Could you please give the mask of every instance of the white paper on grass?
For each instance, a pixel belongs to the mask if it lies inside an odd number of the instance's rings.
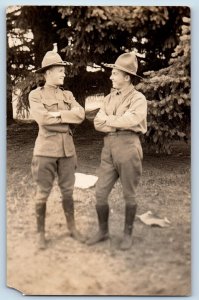
[[[75,173],[75,187],[85,189],[89,188],[94,186],[98,178],[97,176],[85,174],[83,173]]]
[[[141,215],[136,215],[137,218],[141,220],[140,221],[149,226],[167,227],[172,223],[166,218],[168,217],[160,218],[158,217],[153,215],[153,213],[151,211],[147,211],[147,212]]]

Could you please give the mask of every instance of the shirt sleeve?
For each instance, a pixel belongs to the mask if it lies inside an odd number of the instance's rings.
[[[85,118],[85,113],[84,109],[75,99],[71,91],[64,91],[64,95],[70,107],[70,109],[68,110],[62,110],[60,111],[61,115],[61,122],[64,123],[74,124],[78,124],[82,123]]]
[[[94,119],[94,126],[97,131],[106,132],[104,133],[112,132],[116,131],[116,129],[110,125],[107,124],[107,121],[109,117],[108,116],[105,112],[104,105],[102,105],[102,106]],[[106,97],[105,100],[106,102]]]
[[[139,95],[137,95],[136,99],[133,100],[128,110],[126,110],[124,114],[120,116],[114,115],[109,115],[106,121],[106,126],[111,126],[115,128],[126,129],[131,128],[138,125],[146,118],[147,114],[147,102],[145,97],[140,92]]]
[[[50,114],[42,102],[41,94],[39,90],[37,89],[30,92],[29,97],[30,110],[31,114],[34,119],[38,124],[43,125],[60,124],[61,122],[61,118],[59,117],[54,117],[50,115]]]

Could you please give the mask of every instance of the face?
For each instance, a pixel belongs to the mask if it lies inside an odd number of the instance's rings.
[[[112,69],[112,73],[110,77],[110,80],[111,78],[113,88],[120,89],[124,88],[125,87],[129,84],[129,79],[130,81],[129,75],[122,71],[117,69]]]
[[[61,66],[55,66],[51,68],[46,71],[46,82],[49,84],[58,86],[63,85],[65,76],[66,76],[65,73],[65,67]]]

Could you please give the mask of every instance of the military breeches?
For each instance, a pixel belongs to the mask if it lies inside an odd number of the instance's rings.
[[[58,184],[60,188],[62,195],[63,199],[68,199],[72,197],[75,179],[75,167],[76,165],[74,156],[70,157],[63,157],[59,158],[51,157],[38,156],[34,156],[32,162],[32,172],[33,178],[37,184],[36,191],[36,201],[41,203],[46,202],[52,188],[56,173],[58,177]]]
[[[139,137],[137,134],[132,132],[128,134],[121,134],[107,135],[104,139],[104,146],[102,150],[101,159],[101,164],[99,169],[98,180],[96,184],[96,196],[97,204],[105,204],[108,200],[108,196],[112,189],[117,179],[120,178],[123,190],[123,193],[126,204],[132,204],[136,203],[136,193],[137,187],[139,183],[142,172],[142,161],[143,155]]]

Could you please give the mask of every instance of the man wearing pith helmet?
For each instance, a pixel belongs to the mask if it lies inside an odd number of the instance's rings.
[[[76,154],[70,124],[79,124],[84,120],[85,114],[84,110],[75,99],[70,91],[61,88],[64,82],[66,62],[62,60],[55,47],[52,51],[48,51],[45,55],[42,62],[42,67],[35,72],[38,73],[43,73],[45,80],[45,85],[32,90],[29,95],[30,110],[33,117],[38,124],[39,128],[38,136],[35,143],[32,164],[32,171],[33,177],[36,183],[36,194],[35,198],[36,204],[36,213],[38,240],[38,247],[42,249],[46,247],[45,229],[46,203],[52,187],[56,173],[58,178],[58,184],[60,188],[62,196],[62,204],[68,227],[71,236],[79,241],[84,242],[84,238],[77,230],[75,224],[74,212],[73,191],[75,178],[76,158]]]
[[[112,68],[112,73],[110,78],[112,82],[113,91],[105,97],[103,104],[101,108],[94,119],[94,123],[95,129],[105,133],[104,144],[101,155],[101,164],[99,170],[99,177],[96,186],[96,208],[99,225],[99,229],[97,233],[87,241],[87,245],[92,245],[109,238],[109,225],[108,227],[109,211],[108,196],[118,178],[120,178],[123,190],[123,195],[125,203],[125,216],[123,236],[120,245],[120,249],[123,250],[129,249],[132,245],[132,231],[137,207],[136,192],[142,172],[142,161],[143,155],[139,135],[147,132],[147,102],[144,95],[135,89],[133,82],[134,77],[141,77],[136,74],[138,66],[137,58],[134,52],[121,54],[114,63],[116,64],[104,64],[107,68]]]

